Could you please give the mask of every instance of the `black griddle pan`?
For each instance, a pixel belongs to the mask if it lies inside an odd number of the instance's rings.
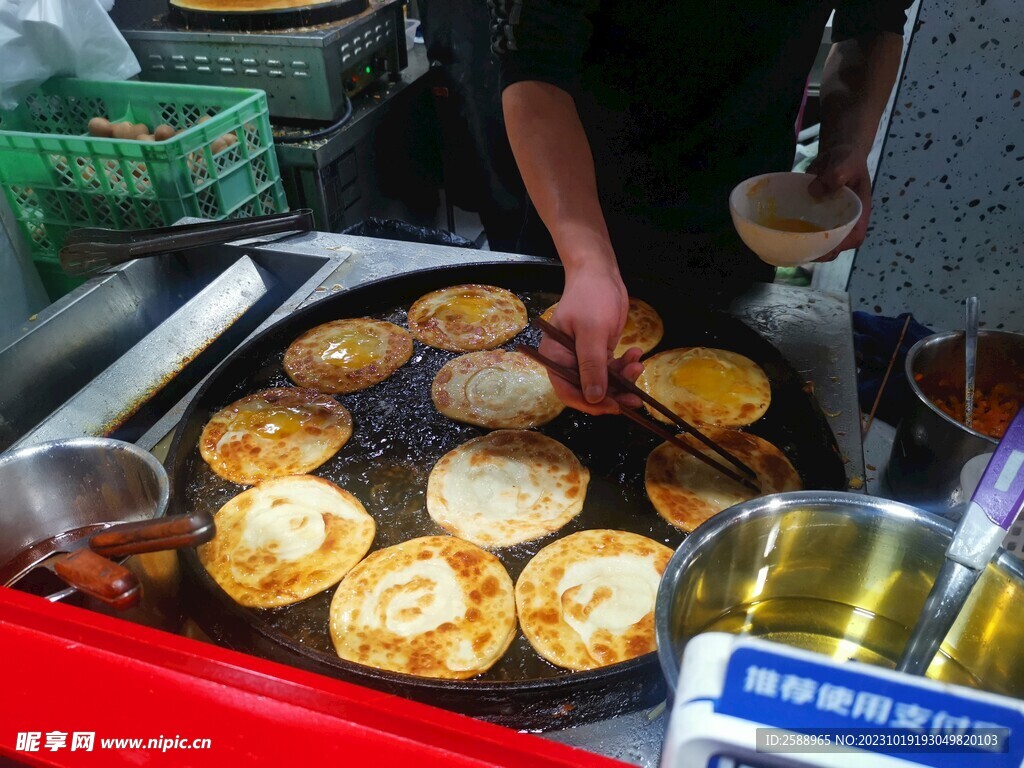
[[[333,589],[290,607],[257,611],[237,605],[206,573],[193,550],[183,550],[187,609],[213,639],[235,649],[518,728],[552,729],[591,721],[657,704],[666,694],[655,653],[598,670],[575,672],[556,668],[537,656],[520,633],[505,656],[488,673],[467,681],[436,680],[378,670],[338,659],[330,643],[327,613]],[[524,299],[532,320],[558,298],[565,276],[559,263],[490,263],[437,268],[389,277],[320,300],[282,320],[239,348],[216,369],[187,408],[166,459],[172,482],[170,513],[181,514],[201,509],[213,512],[244,488],[215,477],[198,454],[198,438],[211,415],[242,396],[270,387],[291,385],[280,366],[284,351],[295,338],[314,326],[339,318],[373,316],[405,326],[405,311],[421,294],[461,283],[484,283],[509,289]],[[328,478],[358,496],[378,523],[373,551],[418,536],[444,533],[427,515],[424,499],[427,474],[435,461],[450,450],[486,430],[456,423],[438,414],[430,399],[430,384],[438,368],[456,355],[416,343],[412,360],[389,379],[363,392],[336,396],[352,413],[355,434],[336,456],[312,474]],[[772,384],[772,403],[766,415],[748,430],[783,448],[809,489],[845,489],[844,465],[826,418],[798,375],[771,344],[734,317],[689,306],[661,285],[631,284],[629,293],[652,304],[665,321],[665,337],[655,352],[679,346],[712,346],[739,352],[763,366]],[[540,431],[566,444],[592,472],[583,513],[560,531],[542,539],[495,552],[515,581],[527,560],[556,538],[587,528],[617,528],[649,536],[675,549],[685,536],[659,517],[645,495],[643,481],[646,456],[660,441],[621,417],[590,417],[568,409]],[[530,326],[505,346],[538,342],[538,333]]]
[[[331,0],[331,2],[288,8],[256,11],[204,10],[183,7],[169,3],[169,21],[175,26],[186,29],[221,31],[254,32],[309,27],[338,21],[355,16],[367,10],[369,6],[368,0]]]

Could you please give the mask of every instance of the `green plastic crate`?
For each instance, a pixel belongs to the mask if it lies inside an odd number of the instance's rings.
[[[274,148],[265,93],[255,90],[141,82],[105,82],[55,77],[27,97],[16,110],[0,111],[0,184],[36,260],[55,259],[69,229],[86,226],[133,229],[167,225],[184,216],[218,219],[260,215],[288,210]],[[151,131],[164,122],[183,132],[159,143],[88,136],[87,121],[96,116],[147,124]],[[211,143],[228,132],[235,134],[235,143],[213,155]]]

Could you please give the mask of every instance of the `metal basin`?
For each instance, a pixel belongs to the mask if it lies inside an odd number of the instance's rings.
[[[719,631],[756,636],[824,654],[838,660],[852,660],[894,668],[940,567],[954,525],[927,512],[896,502],[839,492],[797,492],[764,497],[732,507],[698,528],[679,548],[668,565],[658,593],[655,615],[659,660],[670,687],[677,684],[681,654],[688,640],[701,632]],[[1024,696],[1024,571],[1020,562],[1004,551],[986,570],[927,673],[931,678],[1017,697]]]
[[[111,435],[134,442],[157,418],[180,400],[231,350],[279,308],[289,305],[293,310],[344,258],[310,254],[283,254],[237,246],[220,246],[189,253],[137,260],[90,281],[43,312],[23,328],[23,333],[0,352],[0,452],[15,444],[133,349],[139,353],[127,377],[123,372],[114,377],[114,390],[130,382],[135,388],[111,393],[105,398],[112,403],[119,398],[125,413],[105,413],[93,403],[78,409],[95,418],[95,424],[82,424],[79,412],[39,436],[39,440],[83,434]],[[143,344],[162,327],[170,339],[194,339],[190,345],[175,351],[174,370],[156,372],[156,367],[144,363],[148,353]],[[246,254],[252,260],[250,280],[259,288],[244,296],[230,294],[239,279],[230,272]],[[163,342],[153,352],[156,358],[168,349]],[[149,409],[145,405],[159,394],[161,400]],[[172,318],[180,328],[165,327]]]
[[[104,523],[134,521],[164,515],[169,497],[168,477],[161,464],[149,453],[129,443],[105,438],[80,438],[52,442],[9,452],[0,458],[0,486],[3,490],[3,501],[0,510],[0,573],[6,574],[7,570],[31,545],[43,543],[37,550],[41,556],[55,549],[46,542],[62,545],[76,540],[63,541],[65,534],[95,527]],[[6,575],[0,578],[0,585],[9,580]]]
[[[966,462],[975,456],[994,451],[997,441],[954,420],[934,405],[933,400],[955,394],[962,400],[965,387],[964,332],[944,332],[924,338],[911,348],[905,363],[906,378],[915,396],[912,407],[898,425],[888,466],[886,478],[894,498],[941,514],[964,502],[960,485],[960,472]],[[976,383],[977,390],[990,391],[996,384],[1017,381],[1024,373],[1024,335],[1003,331],[983,330],[979,332]]]

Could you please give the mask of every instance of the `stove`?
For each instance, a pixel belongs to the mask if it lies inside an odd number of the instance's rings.
[[[164,14],[120,29],[140,62],[142,80],[203,85],[254,88],[265,90],[272,119],[276,122],[314,121],[333,122],[345,112],[347,100],[384,76],[394,81],[408,64],[402,0],[382,0],[351,16],[314,25],[254,30],[252,15],[238,14],[236,30],[222,28],[234,21],[221,16],[206,29],[195,28],[200,23],[196,15]]]

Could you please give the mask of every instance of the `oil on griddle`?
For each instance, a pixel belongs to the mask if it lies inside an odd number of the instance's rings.
[[[452,421],[435,410],[429,391],[436,372],[457,354],[416,343],[411,360],[388,379],[362,392],[335,396],[351,412],[355,428],[351,439],[331,460],[313,472],[356,495],[378,524],[371,552],[423,535],[448,535],[427,514],[425,501],[427,480],[433,464],[447,452],[488,430]],[[686,536],[658,516],[643,490],[646,458],[660,440],[619,417],[591,417],[569,409],[538,430],[566,445],[592,473],[582,513],[562,529],[541,539],[493,551],[515,581],[528,561],[554,539],[585,529],[609,528],[634,532],[676,548]],[[335,656],[328,629],[329,607],[334,588],[302,602],[274,610],[253,610],[273,628],[313,651]],[[508,681],[556,677],[573,674],[540,658],[519,630],[509,650],[489,671],[475,680]],[[194,449],[190,459],[191,471],[185,499],[188,508],[214,512],[244,488],[217,477]],[[775,401],[764,418],[750,429],[781,447],[807,482],[803,466],[812,458],[785,437],[795,429]],[[667,333],[655,352],[675,346],[718,345],[743,353],[734,343],[718,342],[714,322],[707,327],[676,321],[662,308]],[[255,370],[219,407],[260,389],[293,385],[282,370],[283,347],[260,361]],[[517,291],[528,310],[531,321],[559,298],[555,293]],[[407,328],[406,306],[371,315]],[[538,344],[539,332],[530,325],[503,348],[511,349],[521,343]],[[773,386],[791,374],[790,369],[766,367]]]

